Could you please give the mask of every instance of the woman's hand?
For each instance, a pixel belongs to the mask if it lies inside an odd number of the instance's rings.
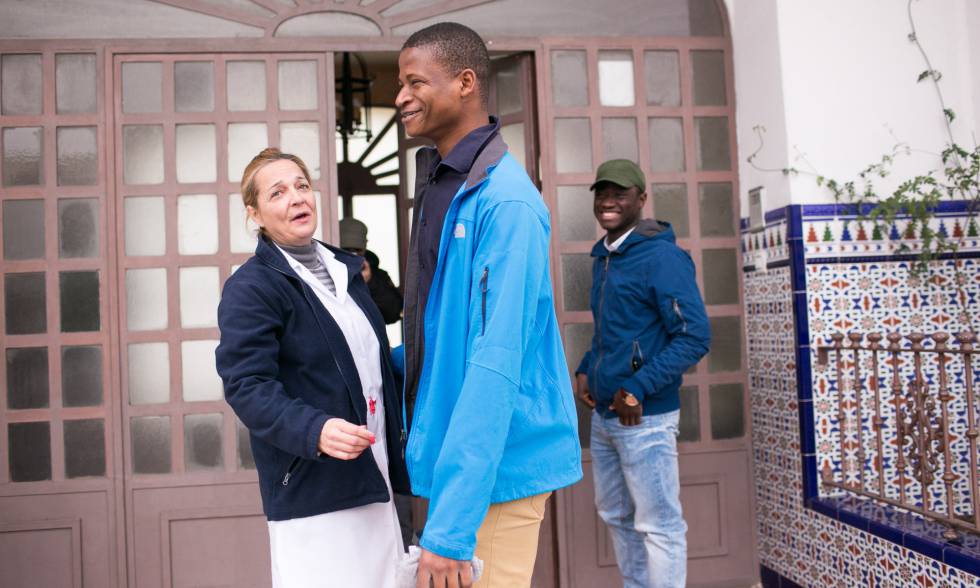
[[[323,453],[335,458],[343,460],[349,460],[357,458],[363,451],[375,442],[375,435],[363,425],[356,425],[340,418],[333,418],[326,421],[321,431],[318,445],[318,449]]]

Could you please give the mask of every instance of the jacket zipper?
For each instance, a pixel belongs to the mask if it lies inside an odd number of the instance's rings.
[[[481,315],[482,319],[481,328],[481,335],[485,335],[486,317],[486,309],[488,286],[489,267],[488,266],[484,268],[482,277],[480,282],[482,299],[481,306]]]
[[[687,334],[687,326],[686,321],[682,312],[680,308],[678,300],[673,297],[672,302],[673,310],[675,314],[680,320],[682,324],[682,332]]]
[[[298,465],[301,458],[297,456],[292,460],[282,481],[282,486],[288,486],[289,481],[294,471]]]
[[[608,270],[611,254],[611,252],[605,259],[603,270],[603,274],[600,289],[600,297],[598,309],[598,320],[597,331],[599,343],[599,355],[592,370],[593,376],[597,375],[599,367],[603,358],[602,337],[602,332],[603,314],[602,312],[604,300],[604,292],[608,274]],[[597,383],[594,379],[590,384],[592,389],[598,392]]]

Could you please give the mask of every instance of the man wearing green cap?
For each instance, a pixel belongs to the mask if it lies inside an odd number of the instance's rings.
[[[641,218],[646,196],[644,174],[634,162],[617,158],[600,165],[594,185],[594,215],[607,234],[592,249],[594,259],[591,304],[596,329],[591,346],[576,371],[577,397],[594,411],[591,428],[591,451],[597,511],[610,529],[625,588],[686,586],[686,526],[681,510],[676,440],[680,405],[678,392],[684,373],[708,352],[710,333],[703,302],[696,283],[694,266],[688,254],[678,247],[670,223]]]

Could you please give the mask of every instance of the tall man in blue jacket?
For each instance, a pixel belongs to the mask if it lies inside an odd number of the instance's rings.
[[[644,174],[634,162],[620,159],[601,164],[594,185],[594,215],[607,233],[592,249],[594,259],[591,304],[596,329],[591,346],[575,372],[578,399],[595,409],[592,420],[591,449],[597,511],[610,529],[625,588],[662,588],[686,586],[686,526],[681,510],[676,439],[679,415],[679,389],[683,373],[708,352],[710,329],[690,256],[676,245],[673,231],[668,223],[641,218],[646,196]]]
[[[550,493],[582,478],[573,396],[555,315],[549,269],[549,216],[540,195],[519,163],[507,153],[496,119],[488,115],[486,103],[490,65],[484,41],[473,31],[456,23],[440,23],[416,32],[407,40],[399,56],[399,92],[395,101],[407,134],[430,139],[436,147],[418,151],[413,229],[405,281],[404,340],[406,423],[409,427],[406,460],[414,493],[429,498],[428,516],[421,542],[418,587],[470,586],[470,560],[475,552],[487,564],[479,586],[511,588],[530,585],[540,525]]]

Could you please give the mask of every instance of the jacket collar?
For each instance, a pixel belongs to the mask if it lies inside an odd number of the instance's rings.
[[[290,277],[301,279],[294,271],[282,253],[265,234],[260,233],[254,255],[267,265]],[[362,266],[363,258],[336,247],[331,246],[318,240],[313,240],[322,245],[334,254],[335,258],[346,265],[348,269],[348,286],[355,275],[359,273]]]
[[[495,167],[507,152],[508,147],[498,131],[500,126],[499,122],[495,117],[491,117],[491,121],[494,125],[493,133],[474,161],[465,180],[460,192],[466,191],[484,180],[488,175],[490,170]],[[433,147],[426,147],[418,150],[416,154],[416,170],[428,170],[439,157],[438,151]],[[426,182],[425,174],[416,174],[416,194],[420,191],[421,186]]]
[[[605,237],[601,238],[594,246],[591,252],[591,256],[602,258],[616,254],[623,254],[629,248],[637,243],[648,240],[665,240],[674,244],[675,236],[672,227],[669,222],[652,219],[641,219],[633,231],[615,251],[609,251],[604,245]]]

